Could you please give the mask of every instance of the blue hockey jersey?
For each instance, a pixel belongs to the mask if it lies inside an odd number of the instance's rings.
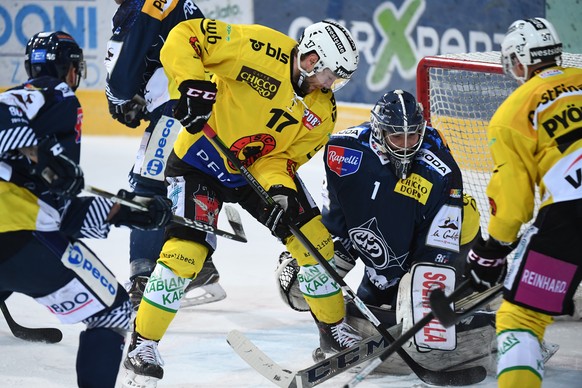
[[[18,150],[36,146],[47,136],[55,136],[64,150],[63,154],[78,164],[80,160],[82,123],[83,115],[81,106],[74,92],[66,83],[51,77],[40,77],[8,90],[0,94],[0,233],[20,231],[38,231],[49,232],[59,230],[72,237],[82,237],[105,238],[109,231],[110,225],[104,221],[114,203],[103,198],[81,197],[69,199],[50,193],[44,182],[31,173],[32,161]]]
[[[192,0],[170,0],[162,2],[139,0],[126,0],[118,9],[112,20],[112,35],[108,43],[105,64],[108,73],[106,89],[107,98],[115,104],[120,104],[133,98],[136,94],[145,98],[149,112],[169,100],[168,85],[160,60],[160,51],[170,30],[179,23],[185,20],[204,17],[202,13]]]
[[[331,233],[346,245],[354,260],[359,256],[365,265],[368,278],[379,290],[394,286],[414,262],[431,262],[449,264],[458,256],[463,210],[463,192],[461,172],[446,144],[434,128],[427,127],[423,142],[407,179],[399,179],[390,167],[388,158],[376,150],[371,135],[370,123],[366,122],[359,126],[350,128],[333,135],[325,148],[324,159],[326,176],[325,201],[322,214],[324,223]]]

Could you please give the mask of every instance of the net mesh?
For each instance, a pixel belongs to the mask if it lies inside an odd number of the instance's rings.
[[[481,217],[481,230],[484,238],[488,238],[487,227],[489,220],[489,204],[485,191],[494,166],[487,144],[486,130],[490,119],[498,107],[518,85],[512,78],[504,75],[501,68],[499,52],[484,52],[482,53],[452,54],[425,58],[420,62],[417,74],[418,78],[418,99],[423,103],[427,120],[444,135],[462,171],[464,190],[475,198]],[[574,54],[564,53],[563,58],[563,65],[569,67],[582,67],[582,54]],[[539,204],[539,197],[536,201],[536,211]]]

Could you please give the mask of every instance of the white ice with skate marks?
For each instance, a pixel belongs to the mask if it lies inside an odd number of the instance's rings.
[[[318,343],[317,331],[308,314],[293,311],[280,301],[273,276],[279,254],[285,248],[244,211],[240,211],[249,242],[245,244],[219,239],[214,261],[221,275],[220,283],[228,295],[226,299],[216,303],[188,308],[179,312],[159,346],[160,353],[165,362],[165,374],[158,387],[184,388],[203,387],[241,387],[266,388],[275,386],[247,365],[227,344],[226,337],[229,331],[235,329],[241,331],[271,358],[285,368],[296,370],[312,365],[311,352]],[[14,294],[6,301],[15,321],[30,327],[57,327],[63,331],[64,337],[61,343],[52,345],[24,342],[13,337],[4,321],[0,316],[0,373],[3,388],[23,387],[68,388],[76,386],[75,363],[79,332],[84,328],[84,324],[62,325],[44,308],[29,298]],[[139,138],[110,138],[85,136],[82,164],[88,184],[114,192],[120,188],[127,188],[126,177],[139,144]],[[578,387],[582,378],[582,337],[578,334],[582,326],[582,321],[558,321],[548,329],[547,339],[560,345],[560,349],[547,365],[544,388]],[[86,240],[88,244],[110,268],[123,283],[128,277],[128,229],[115,229],[106,241]],[[401,376],[373,376],[358,385],[364,388],[377,387],[426,387],[415,375]],[[320,188],[322,177],[321,153],[299,171],[316,200],[320,203]],[[323,383],[320,387],[338,387],[350,380],[354,374],[345,374]],[[348,276],[347,283],[356,290],[363,269],[358,265]],[[496,387],[496,380],[490,375],[479,387]],[[220,220],[219,227],[230,231],[227,221]]]

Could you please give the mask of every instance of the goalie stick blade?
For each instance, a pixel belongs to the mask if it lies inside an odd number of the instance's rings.
[[[293,379],[296,374],[289,370],[284,369],[264,353],[238,330],[231,330],[227,337],[227,342],[240,357],[258,372],[275,384],[282,388],[295,387]]]
[[[22,326],[15,322],[8,310],[4,302],[0,303],[0,308],[13,335],[17,338],[27,341],[32,342],[57,343],[61,341],[63,337],[62,332],[56,328],[30,328]]]

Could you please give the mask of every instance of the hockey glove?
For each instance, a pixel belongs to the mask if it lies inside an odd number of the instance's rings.
[[[121,104],[117,105],[108,100],[109,107],[109,111],[113,119],[130,128],[136,128],[141,124],[141,120],[147,120],[146,113],[147,115],[146,105],[145,100],[140,96],[136,95],[132,100],[129,100]]]
[[[270,229],[272,234],[282,240],[283,240],[291,235],[288,225],[299,215],[299,204],[296,191],[281,185],[274,185],[268,190],[268,194],[273,198],[276,204],[271,206],[267,205],[262,206],[259,210],[259,221],[268,228]]]
[[[181,96],[173,111],[174,116],[186,129],[189,133],[194,134],[198,133],[203,129],[204,125],[210,117],[212,110],[212,106],[216,99],[216,95],[217,91],[216,86],[213,82],[197,80],[188,80],[182,82],[178,89],[181,94]]]
[[[31,167],[31,174],[41,179],[47,187],[49,192],[56,195],[66,197],[75,197],[84,188],[84,179],[83,172],[79,165],[63,154],[64,149],[54,136],[43,139],[38,145],[37,150],[37,163]]]
[[[467,256],[467,265],[465,271],[465,276],[471,281],[472,287],[476,290],[481,292],[498,284],[504,279],[507,270],[506,257],[513,249],[513,245],[505,245],[492,238],[485,241],[480,235]]]
[[[122,189],[116,194],[119,198],[136,201],[144,204],[148,208],[148,212],[121,205],[120,210],[111,218],[110,223],[116,226],[126,226],[133,229],[146,230],[155,230],[165,227],[172,219],[172,201],[165,196],[157,195],[150,198],[136,196],[136,194]]]

